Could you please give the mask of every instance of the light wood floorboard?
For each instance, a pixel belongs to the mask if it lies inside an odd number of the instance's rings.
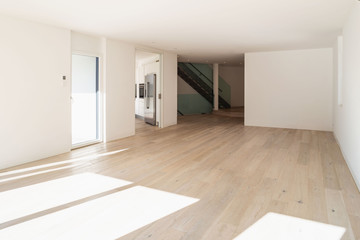
[[[40,170],[53,170],[48,173],[38,174],[40,169],[0,177],[0,192],[84,172],[92,172],[133,182],[133,185],[112,191],[116,192],[135,185],[139,185],[200,199],[199,202],[133,232],[120,239],[232,239],[270,211],[307,219],[346,227],[347,231],[343,238],[351,240],[360,239],[360,194],[357,189],[336,142],[331,132],[253,127],[244,127],[242,118],[213,115],[179,116],[178,125],[162,129],[148,125],[136,119],[136,135],[105,144],[101,143],[56,156],[1,171],[5,172],[52,163],[60,163]],[[0,225],[0,229],[14,224],[109,194],[105,193],[93,197]],[[98,154],[111,153],[122,149],[129,149],[122,152],[97,157],[72,163],[60,162]],[[37,175],[6,181],[12,177],[20,177],[33,172]],[[70,167],[66,169],[55,170],[60,167]]]

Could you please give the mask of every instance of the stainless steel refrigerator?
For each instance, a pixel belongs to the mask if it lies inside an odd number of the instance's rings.
[[[156,125],[156,74],[152,73],[151,74],[147,74],[145,77],[145,104],[145,122],[152,125]]]

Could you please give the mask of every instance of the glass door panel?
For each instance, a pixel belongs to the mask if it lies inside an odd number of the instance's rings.
[[[99,140],[98,123],[98,94],[99,90],[98,88],[99,84],[98,73],[98,58],[92,56],[72,55],[72,144],[77,145],[89,143]]]

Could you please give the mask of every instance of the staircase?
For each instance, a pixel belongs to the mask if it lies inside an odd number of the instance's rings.
[[[212,85],[213,85],[212,79],[207,76],[192,63],[178,63],[178,75],[195,90],[209,102],[213,105],[213,89]],[[219,108],[224,109],[231,107],[228,100],[226,100],[225,98],[223,89],[219,88]],[[227,85],[224,80],[219,77],[219,85]],[[230,92],[228,89],[228,94],[226,95],[230,95]],[[227,96],[229,100],[231,96]]]

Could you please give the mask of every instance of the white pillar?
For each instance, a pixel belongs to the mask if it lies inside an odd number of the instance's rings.
[[[213,66],[213,85],[214,101],[213,99],[214,106],[213,110],[218,110],[219,106],[218,99],[219,101],[218,92],[218,85],[219,87],[218,81],[219,71],[219,67],[218,63],[214,63]]]

